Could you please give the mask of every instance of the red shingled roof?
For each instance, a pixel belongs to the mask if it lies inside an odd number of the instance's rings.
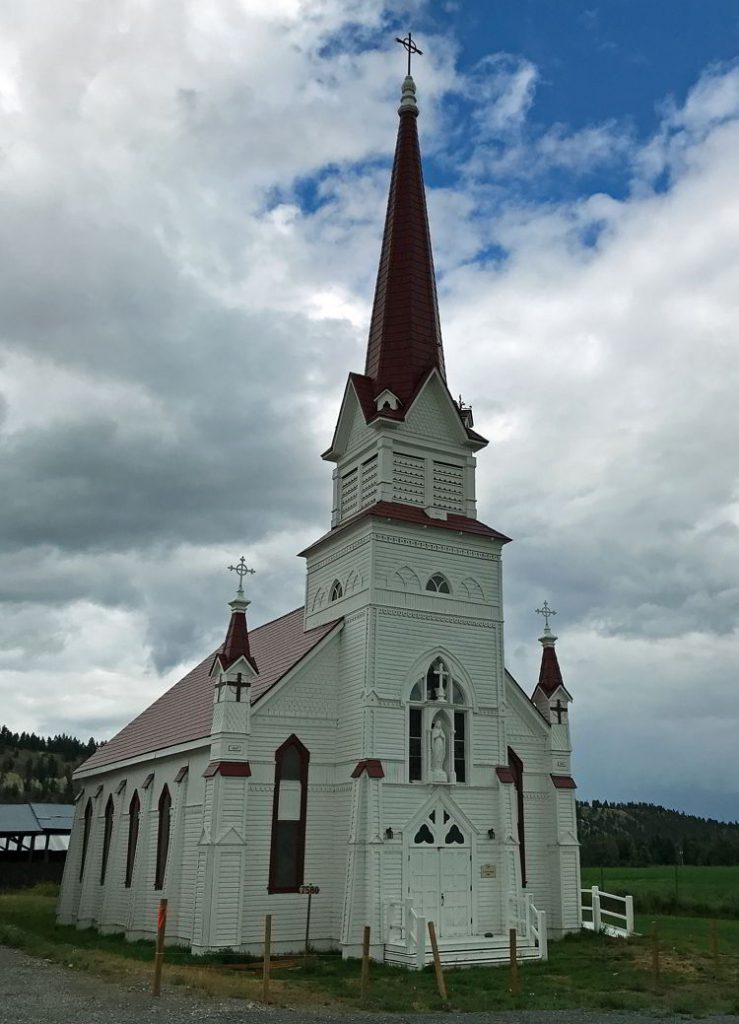
[[[554,645],[546,645],[543,649],[538,685],[547,697],[551,697],[558,687],[564,686],[562,676]]]
[[[376,395],[387,387],[405,404],[422,376],[435,365],[445,377],[443,352],[433,262],[416,120],[419,112],[414,104],[401,107],[398,132],[368,344],[365,374],[377,383]]]
[[[89,758],[80,768],[85,771],[154,751],[206,737],[210,734],[213,709],[213,685],[209,673],[215,651],[205,659]],[[260,670],[251,687],[252,704],[259,699],[339,624],[340,618],[308,631],[303,630],[303,607],[252,630],[251,648]]]
[[[447,514],[447,520],[437,519],[428,516],[423,508],[394,502],[381,501],[371,505],[335,527],[299,554],[305,556],[311,553],[327,539],[332,538],[345,529],[368,517],[382,518],[422,525],[429,528],[436,528],[498,539],[505,543],[511,540],[507,536],[475,519],[451,513]]]

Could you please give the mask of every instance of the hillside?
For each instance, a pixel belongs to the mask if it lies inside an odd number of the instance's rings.
[[[698,817],[648,803],[612,803],[594,800],[577,804],[582,866],[638,866],[681,863],[693,865],[739,865],[739,824]]]
[[[76,767],[99,746],[92,737],[86,744],[63,733],[52,737],[42,737],[32,733],[15,733],[3,725],[0,729],[0,803],[46,802],[51,803],[68,803],[73,800],[72,773]]]

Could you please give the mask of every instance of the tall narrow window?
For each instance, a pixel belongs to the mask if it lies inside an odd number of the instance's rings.
[[[129,819],[127,853],[125,881],[125,887],[130,887],[132,883],[139,829],[140,806],[140,802],[137,791],[134,793],[129,805]]]
[[[158,824],[155,879],[155,889],[159,890],[163,889],[169,844],[170,833],[171,799],[168,788],[165,784],[160,797],[158,807]]]
[[[294,734],[277,751],[275,757],[275,780],[269,878],[269,892],[295,892],[303,882],[304,866],[309,752]]]
[[[114,814],[114,804],[112,794],[108,799],[105,810],[103,841],[101,865],[100,884],[104,885],[112,837]]]
[[[409,714],[409,781],[418,781],[422,780],[423,762],[423,756],[422,752],[423,746],[423,710],[419,707],[411,707]]]
[[[424,674],[412,687],[409,700],[408,721],[408,782],[422,781],[460,783],[467,783],[467,760],[469,744],[468,700],[462,687],[453,677],[448,665],[440,656],[430,662]]]
[[[92,823],[92,800],[88,798],[84,813],[82,848],[79,875],[79,880],[82,881],[86,862]]]
[[[524,889],[527,884],[525,844],[525,832],[523,786],[523,762],[509,746],[508,753],[509,765],[513,773],[517,800],[517,826],[522,883]]]

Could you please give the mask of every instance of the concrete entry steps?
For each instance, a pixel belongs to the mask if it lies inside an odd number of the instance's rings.
[[[439,952],[442,966],[455,967],[501,964],[509,963],[509,940],[507,935],[495,935],[491,937],[479,936],[466,936],[456,939],[448,939],[439,941]],[[385,946],[385,962],[400,965],[413,969],[417,969],[417,952],[404,945],[387,942]],[[540,956],[538,946],[521,942],[517,949],[517,960],[522,961],[538,960]],[[431,964],[434,958],[428,941],[424,954],[424,964]]]

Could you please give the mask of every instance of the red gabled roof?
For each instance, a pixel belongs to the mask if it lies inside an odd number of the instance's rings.
[[[422,376],[435,366],[445,376],[444,360],[432,253],[417,127],[418,110],[414,100],[415,87],[410,79],[406,79],[403,92],[404,98],[399,111],[399,124],[377,280],[370,326],[365,373],[376,385],[375,396],[387,387],[405,404]]]
[[[80,766],[80,770],[99,768],[114,762],[209,736],[211,731],[213,708],[213,684],[209,674],[214,657],[213,652]],[[251,649],[260,670],[251,687],[252,704],[265,694],[342,621],[337,619],[308,631],[303,630],[303,607],[252,630]]]
[[[369,517],[383,518],[401,522],[406,522],[431,528],[436,528],[497,539],[505,543],[511,540],[507,536],[475,519],[449,512],[445,520],[433,518],[427,515],[423,508],[394,502],[381,501],[369,506],[332,529],[307,548],[300,552],[299,556],[306,556],[312,552],[327,539],[335,537],[340,532]]]
[[[554,645],[548,645],[543,647],[541,664],[538,685],[547,697],[551,697],[558,688],[564,686],[561,672]]]

